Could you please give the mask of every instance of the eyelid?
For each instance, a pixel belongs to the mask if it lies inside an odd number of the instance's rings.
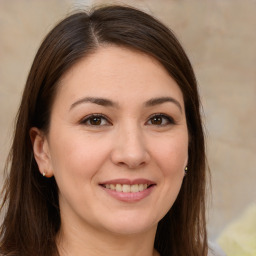
[[[161,113],[156,113],[151,115],[150,115],[146,123],[146,124],[153,118],[159,116],[168,120],[169,123],[168,124],[158,125],[150,124],[152,125],[162,127],[160,126],[172,125],[177,123],[175,122],[174,118],[167,114]]]
[[[85,125],[92,126],[96,127],[97,125],[94,125],[86,124],[87,121],[91,118],[95,117],[99,117],[106,120],[108,123],[107,125],[112,125],[112,123],[108,117],[101,113],[92,113],[94,114],[90,114],[82,118],[79,122],[80,124]],[[105,125],[98,125],[99,126],[107,126]]]

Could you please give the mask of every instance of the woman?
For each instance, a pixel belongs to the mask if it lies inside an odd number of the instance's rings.
[[[205,217],[205,189],[206,167],[204,140],[200,114],[200,105],[196,81],[190,62],[179,43],[171,31],[151,16],[133,8],[118,6],[110,6],[96,9],[92,13],[79,12],[68,17],[59,23],[46,37],[39,49],[29,74],[18,114],[14,139],[9,159],[10,173],[5,183],[3,207],[8,208],[1,228],[0,252],[4,255],[54,255],[103,255],[184,255],[197,256],[207,255],[207,239]]]

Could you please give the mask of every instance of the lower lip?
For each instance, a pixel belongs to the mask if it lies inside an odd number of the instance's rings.
[[[114,190],[108,189],[102,186],[101,186],[104,191],[105,191],[111,196],[118,200],[125,202],[136,202],[141,200],[145,198],[150,195],[152,191],[155,187],[155,185],[152,186],[142,191],[138,192],[129,193],[119,192]]]

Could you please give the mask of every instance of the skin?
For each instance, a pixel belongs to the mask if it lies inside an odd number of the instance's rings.
[[[93,54],[85,58],[75,65],[62,78],[52,109],[49,133],[45,134],[36,128],[31,129],[31,137],[33,144],[35,157],[41,173],[46,173],[46,177],[55,176],[59,189],[59,197],[61,217],[61,229],[57,238],[57,242],[61,255],[107,255],[123,255],[127,256],[144,255],[158,255],[153,247],[157,224],[172,206],[177,196],[181,186],[188,157],[188,133],[182,93],[177,84],[162,66],[153,58],[145,54],[125,48],[114,46],[101,47]],[[105,181],[120,178],[132,179],[142,178],[152,180],[155,185],[148,196],[136,202],[124,202],[112,197],[99,185]],[[88,97],[104,98],[114,103],[111,105],[100,102],[89,102]],[[172,100],[157,102],[150,104],[150,99],[170,97]],[[93,114],[101,114],[94,120],[89,116]]]

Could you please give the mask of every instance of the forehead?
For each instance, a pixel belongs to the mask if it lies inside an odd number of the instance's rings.
[[[125,98],[145,100],[150,97],[154,96],[156,97],[167,96],[164,94],[169,94],[169,96],[174,96],[179,100],[183,101],[182,93],[178,85],[161,64],[154,58],[144,53],[126,48],[115,46],[99,47],[95,52],[79,61],[62,77],[57,97],[64,96],[74,100],[78,97],[89,96],[95,96],[119,99]]]

